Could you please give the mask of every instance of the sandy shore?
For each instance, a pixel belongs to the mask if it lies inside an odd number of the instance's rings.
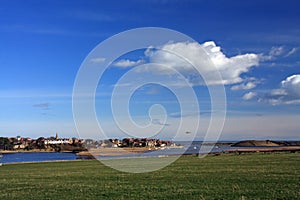
[[[88,151],[82,152],[80,152],[75,155],[82,156],[118,156],[134,154],[147,152],[148,151],[154,151],[157,149],[141,148],[102,148],[98,149],[91,149],[87,152]]]
[[[18,153],[16,151],[0,151],[0,154],[5,154]]]

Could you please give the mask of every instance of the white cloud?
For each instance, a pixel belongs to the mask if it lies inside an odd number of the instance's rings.
[[[299,104],[300,102],[300,74],[297,74],[287,77],[285,80],[281,81],[281,87],[277,89],[272,90],[267,96],[266,100],[270,103],[274,105],[283,104]]]
[[[253,92],[249,92],[247,93],[243,96],[244,101],[245,100],[250,100],[254,98],[257,94],[258,93]]]
[[[169,73],[168,68],[173,68],[180,72],[190,79],[193,84],[201,84],[201,81],[195,77],[196,70],[191,67],[193,66],[184,60],[187,60],[194,65],[197,70],[201,72],[201,75],[205,75],[207,84],[230,84],[239,83],[243,81],[242,74],[248,72],[253,66],[258,66],[259,62],[259,56],[256,54],[252,54],[252,53],[228,57],[221,51],[221,47],[217,46],[212,40],[201,45],[195,42],[187,42],[169,43],[161,47],[161,50],[152,50],[148,49],[145,53],[146,56],[148,56],[150,61],[156,63],[162,64],[167,67],[157,73]],[[218,70],[221,75],[223,80],[218,80],[214,74]],[[214,66],[207,61],[207,54],[214,65]],[[178,57],[177,55],[179,55],[185,59],[183,59]]]
[[[144,62],[143,60],[133,61],[126,59],[122,59],[124,60],[120,60],[114,63],[113,62],[113,66],[123,68],[132,67],[143,63]]]
[[[94,58],[90,59],[90,62],[97,63],[104,62],[106,59],[102,57],[98,57],[100,58]]]
[[[283,89],[287,92],[287,94],[293,97],[300,98],[300,74],[295,74],[297,75],[293,75],[289,77],[285,80],[281,82],[282,88]]]

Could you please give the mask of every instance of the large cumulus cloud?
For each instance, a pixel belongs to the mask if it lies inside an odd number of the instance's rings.
[[[253,67],[259,65],[259,55],[251,53],[244,54],[231,57],[227,57],[221,50],[221,47],[218,46],[212,41],[201,44],[193,42],[188,42],[168,43],[163,46],[158,50],[154,50],[148,49],[145,54],[151,62],[158,63],[162,64],[167,67],[162,69],[159,73],[168,73],[168,67],[178,70],[183,74],[188,77],[193,84],[201,84],[201,80],[193,78],[196,71],[186,60],[193,64],[193,65],[199,72],[206,77],[206,84],[233,84],[243,82],[242,74],[247,72]],[[222,80],[218,79],[214,73],[217,71],[221,73]],[[211,62],[207,60],[207,54],[211,61]]]
[[[272,90],[267,96],[266,99],[268,102],[274,105],[281,104],[300,104],[300,74],[295,74],[286,78],[285,80],[281,81],[281,85],[280,88]]]

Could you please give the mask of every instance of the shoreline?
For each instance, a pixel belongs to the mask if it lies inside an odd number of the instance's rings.
[[[54,151],[48,151],[40,150],[42,151],[38,150],[28,150],[30,151],[24,150],[26,151],[20,150],[16,151],[8,150],[2,151],[4,150],[0,150],[0,154],[7,154],[22,153],[75,153],[77,152],[69,151],[62,151],[58,152]]]
[[[83,161],[87,161],[85,160],[80,159],[76,159],[74,160],[54,160],[38,161],[31,161],[25,162],[27,161],[23,162],[16,162],[6,163],[2,163],[2,166],[7,165],[12,165],[25,164],[29,164],[44,163],[53,163],[66,162],[70,162]]]

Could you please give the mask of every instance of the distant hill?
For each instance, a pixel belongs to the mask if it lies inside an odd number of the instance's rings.
[[[300,146],[300,141],[280,141],[262,140],[245,140],[233,144],[230,146],[237,147],[267,147],[274,146],[272,147],[279,146]]]
[[[261,147],[268,146],[284,146],[286,145],[282,145],[274,141],[266,140],[261,141],[259,140],[244,140],[246,141],[241,141],[234,144],[231,146],[238,147],[253,147],[257,146]]]

